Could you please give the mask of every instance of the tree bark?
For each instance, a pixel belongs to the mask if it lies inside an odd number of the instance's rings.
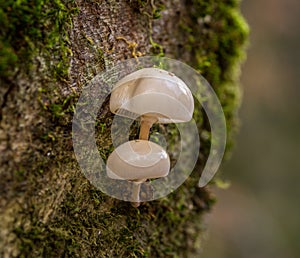
[[[83,87],[96,75],[118,61],[142,55],[162,55],[183,61],[202,73],[216,90],[224,109],[230,136],[236,123],[235,113],[239,102],[239,67],[244,55],[244,48],[248,33],[247,27],[239,13],[238,0],[218,1],[190,0],[166,1],[143,0],[113,1],[80,0],[71,1],[27,1],[15,3],[20,1],[9,1],[0,4],[0,26],[0,168],[0,215],[1,219],[0,242],[0,257],[196,257],[200,251],[203,224],[202,217],[210,208],[214,200],[207,188],[201,189],[196,186],[201,170],[209,151],[209,124],[201,113],[197,122],[201,132],[202,147],[198,165],[189,180],[172,194],[163,199],[147,203],[135,208],[128,203],[111,198],[93,187],[81,172],[73,153],[71,124],[74,107]],[[100,114],[103,127],[98,141],[102,154],[106,157],[112,115],[106,103]]]

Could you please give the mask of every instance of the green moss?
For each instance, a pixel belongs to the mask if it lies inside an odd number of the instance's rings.
[[[28,67],[22,67],[22,69],[31,69],[26,61],[31,59],[38,50],[42,50],[46,54],[51,55],[55,54],[60,58],[53,64],[48,64],[52,69],[53,75],[57,78],[65,78],[68,72],[66,63],[69,61],[70,52],[66,43],[68,40],[66,24],[70,24],[70,18],[72,14],[76,13],[76,9],[73,1],[63,1],[57,0],[53,1],[47,0],[0,0],[0,78],[10,76],[26,63]]]
[[[182,32],[185,36],[186,40],[185,48],[192,53],[192,59],[190,64],[206,78],[215,90],[221,102],[226,119],[228,130],[227,150],[231,149],[232,141],[232,136],[237,127],[237,121],[236,112],[240,102],[239,76],[240,66],[245,57],[245,48],[247,44],[249,29],[247,25],[239,11],[239,0],[229,0],[216,2],[212,0],[207,1],[195,0],[189,0],[190,8],[187,13],[190,13],[189,19],[179,21]]]
[[[182,190],[170,197],[173,201],[171,206],[167,199],[158,202],[154,202],[144,205],[139,209],[133,208],[130,204],[116,201],[112,202],[100,192],[95,190],[88,184],[79,188],[76,192],[72,190],[67,193],[65,202],[59,207],[61,216],[52,221],[46,225],[37,221],[33,222],[30,227],[26,228],[22,226],[16,228],[15,232],[21,241],[20,246],[22,253],[26,254],[30,253],[35,256],[52,257],[59,257],[63,254],[67,257],[171,257],[178,255],[183,254],[186,247],[186,240],[183,233],[183,229],[193,217],[189,216],[191,203],[186,203],[184,194],[188,194]],[[182,248],[182,251],[174,250],[175,245],[178,249]],[[175,229],[177,234],[172,234]],[[106,203],[111,205],[102,205]]]

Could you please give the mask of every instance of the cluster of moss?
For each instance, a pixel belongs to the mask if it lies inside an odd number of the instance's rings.
[[[180,21],[181,31],[186,39],[184,46],[185,50],[191,52],[192,59],[190,64],[203,75],[213,87],[219,98],[225,115],[228,129],[227,149],[230,149],[232,144],[232,137],[233,133],[237,127],[237,112],[240,101],[240,95],[241,91],[239,84],[240,66],[245,57],[245,49],[249,32],[248,26],[239,11],[240,0],[232,0],[218,1],[210,0],[206,1],[196,0],[188,0],[187,3],[189,16]]]
[[[186,249],[194,246],[187,243],[186,229],[192,230],[188,237],[195,237],[190,241],[194,242],[202,229],[200,224],[194,224],[190,215],[192,202],[186,203],[185,198],[191,195],[183,189],[169,197],[172,201],[165,199],[144,205],[137,209],[124,202],[114,201],[89,185],[84,183],[85,179],[81,179],[81,186],[77,188],[77,192],[71,191],[67,193],[65,201],[59,208],[60,216],[45,224],[35,219],[29,229],[22,225],[16,228],[15,232],[20,240],[20,252],[25,256],[30,254],[36,257],[181,257],[186,253]],[[205,191],[198,193],[199,199],[207,199]],[[201,210],[209,207],[211,203],[203,203]]]
[[[68,37],[66,31],[67,27],[66,25],[70,24],[71,15],[77,12],[75,5],[73,0],[67,1],[56,0],[52,1],[48,0],[0,0],[0,78],[4,78],[13,75],[24,63],[28,67],[23,67],[23,69],[31,68],[28,62],[35,54],[41,54],[36,51],[42,51],[51,55],[59,57],[54,74],[59,77],[65,77],[67,69],[65,67],[69,60],[70,52],[68,46]],[[48,64],[49,67],[54,67],[52,66]]]
[[[219,1],[217,4],[213,1],[196,1],[193,15],[192,15],[194,22],[197,16],[196,13],[200,14],[202,26],[199,28],[205,31],[203,35],[203,42],[200,48],[194,48],[195,56],[197,63],[196,69],[203,73],[214,88],[219,98],[226,118],[227,130],[227,150],[231,149],[233,142],[233,136],[238,126],[237,112],[241,99],[241,90],[239,82],[240,70],[241,63],[245,58],[245,53],[249,32],[249,27],[239,12],[239,8],[240,0],[228,0],[224,1]]]

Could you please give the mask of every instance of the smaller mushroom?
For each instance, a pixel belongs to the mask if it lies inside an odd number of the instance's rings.
[[[141,184],[148,179],[160,178],[168,175],[170,168],[170,160],[168,155],[166,151],[160,146],[152,142],[144,140],[134,140],[125,143],[117,147],[111,154],[108,158],[107,163],[107,176],[113,179],[126,180],[134,182],[132,197],[133,203],[136,207],[139,206],[140,200],[139,196]]]
[[[165,150],[158,145],[148,141],[150,129],[154,123],[173,123],[186,122],[192,119],[194,108],[194,101],[190,90],[184,82],[173,74],[164,70],[156,68],[144,68],[126,76],[119,81],[115,86],[112,92],[110,100],[110,110],[115,114],[131,118],[141,117],[141,124],[139,138],[141,140],[131,141],[123,144],[116,148],[114,152],[109,157],[107,163],[107,173],[109,177],[116,179],[130,180],[136,183],[136,187],[134,191],[134,201],[138,207],[139,199],[140,184],[148,179],[162,177],[168,174],[170,167],[170,162],[169,157]]]

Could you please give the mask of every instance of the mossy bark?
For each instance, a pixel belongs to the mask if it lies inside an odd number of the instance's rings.
[[[226,0],[144,1],[138,0],[124,1],[65,0],[47,1],[38,0],[0,1],[0,177],[0,219],[0,257],[194,257],[199,251],[201,234],[203,226],[202,217],[214,201],[207,188],[203,189],[195,187],[209,150],[209,126],[203,116],[199,115],[202,145],[199,163],[189,180],[167,198],[151,202],[135,208],[128,203],[113,199],[94,188],[82,174],[73,153],[71,134],[71,124],[74,107],[82,89],[94,76],[110,64],[139,55],[163,55],[186,62],[202,73],[214,87],[222,103],[227,120],[229,136],[236,123],[235,116],[239,101],[238,71],[248,33],[247,28],[240,14],[238,0]],[[98,140],[100,151],[112,143],[107,142],[112,114],[106,105],[101,111],[100,136]]]

